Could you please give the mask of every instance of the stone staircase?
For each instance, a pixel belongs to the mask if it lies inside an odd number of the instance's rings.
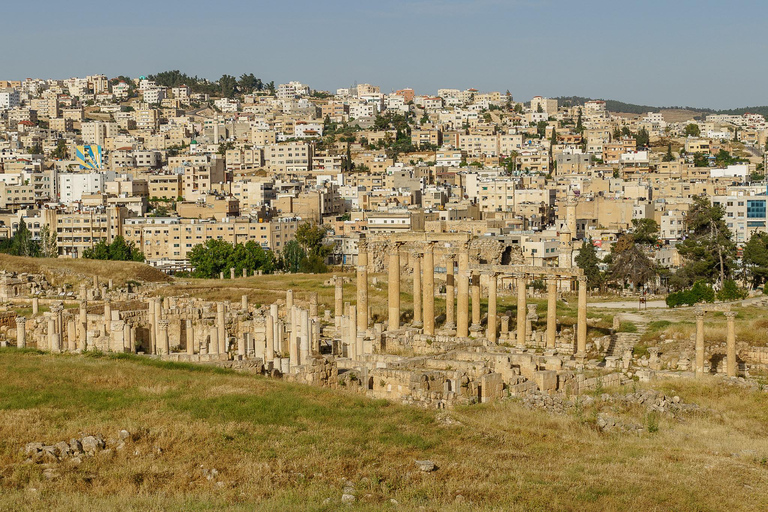
[[[639,342],[642,336],[646,332],[647,328],[646,323],[637,322],[635,325],[637,326],[637,332],[620,332],[612,334],[610,343],[606,352],[606,356],[622,357],[625,351],[632,350]]]

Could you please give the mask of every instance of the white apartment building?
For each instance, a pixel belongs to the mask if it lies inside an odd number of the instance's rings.
[[[19,106],[20,102],[20,94],[18,90],[8,88],[0,90],[0,109],[5,110],[13,108]]]
[[[62,173],[58,175],[59,185],[59,202],[66,204],[81,200],[83,195],[102,193],[105,189],[105,182],[115,179],[116,173],[109,171],[105,172],[98,172],[77,174],[67,173]]]

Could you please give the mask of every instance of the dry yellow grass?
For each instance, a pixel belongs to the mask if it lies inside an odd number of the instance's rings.
[[[111,278],[116,285],[121,285],[128,281],[155,282],[168,282],[172,279],[162,272],[148,265],[142,263],[59,258],[57,259],[20,257],[0,254],[0,268],[8,271],[24,273],[43,273],[49,281],[57,285],[72,284],[97,276],[104,282]]]
[[[2,350],[0,360],[0,510],[338,510],[345,480],[353,482],[359,500],[351,510],[765,510],[768,505],[768,395],[719,384],[715,381],[659,383],[666,392],[703,405],[703,411],[675,419],[662,419],[656,434],[602,434],[593,428],[588,407],[580,415],[556,416],[529,410],[512,401],[442,412],[409,408],[353,395],[225,372],[197,371],[182,366],[150,364],[145,360],[43,355]],[[112,436],[123,427],[139,436],[129,449],[56,467],[60,477],[47,481],[40,466],[26,463],[18,450],[31,441],[56,442],[92,432]],[[412,461],[427,458],[437,462],[438,471],[422,474]],[[642,423],[642,411],[629,410],[619,412]],[[209,482],[204,470],[217,469],[220,475]],[[447,416],[461,423],[449,425],[440,419]]]

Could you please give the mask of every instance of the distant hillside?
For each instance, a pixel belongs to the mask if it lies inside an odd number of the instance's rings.
[[[623,113],[640,114],[653,111],[657,112],[661,110],[681,110],[692,111],[702,114],[720,114],[741,115],[747,112],[761,114],[768,117],[768,106],[742,107],[744,108],[718,110],[707,108],[684,106],[655,106],[634,104],[613,100],[605,100],[607,110],[612,112]],[[587,101],[591,101],[592,98],[581,97],[577,96],[563,96],[556,98],[560,105],[582,105]]]

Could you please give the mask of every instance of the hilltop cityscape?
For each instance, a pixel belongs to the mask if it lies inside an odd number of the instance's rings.
[[[275,83],[248,73],[211,80],[172,70],[136,77],[97,74],[76,78],[0,80],[0,374],[0,509],[123,510],[245,509],[250,510],[648,510],[763,510],[767,507],[768,307],[768,126],[765,107],[724,111],[689,108],[656,108],[582,97],[517,97],[513,91],[447,88],[427,91],[357,83],[325,91],[303,82]]]
[[[443,89],[426,94],[406,88],[388,93],[369,83],[320,92],[299,81],[276,85],[247,74],[211,82],[174,71],[134,79],[101,75],[57,80],[30,79],[0,82],[1,146],[0,237],[12,239],[22,221],[36,242],[45,228],[55,236],[58,257],[82,257],[101,243],[110,244],[120,237],[140,251],[148,264],[168,272],[195,272],[189,258],[196,246],[214,240],[243,244],[251,240],[279,260],[303,222],[322,227],[331,246],[324,263],[354,265],[360,233],[461,232],[501,238],[517,246],[528,265],[572,266],[584,240],[592,241],[603,272],[605,257],[623,233],[654,227],[645,255],[664,273],[642,282],[658,291],[685,263],[677,247],[687,237],[686,219],[698,195],[724,208],[724,222],[739,249],[766,229],[764,168],[768,127],[762,114],[700,114],[671,110],[631,115],[607,110],[605,101],[591,100],[578,105],[539,96],[517,102],[510,92]],[[569,196],[575,203],[575,214],[568,220],[564,205]]]

